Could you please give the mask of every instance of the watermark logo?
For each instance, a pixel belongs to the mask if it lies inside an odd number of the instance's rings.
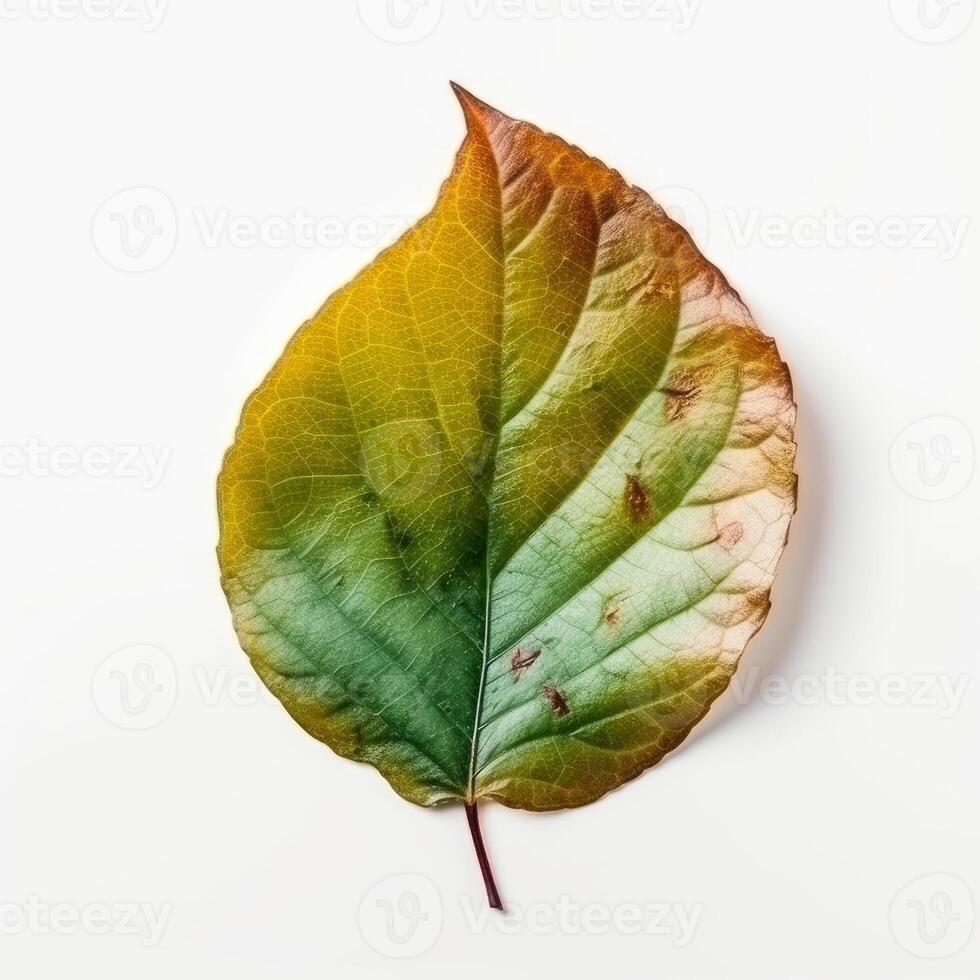
[[[698,246],[703,249],[708,245],[710,227],[708,210],[703,198],[690,188],[682,185],[666,185],[653,190],[652,196],[670,218],[682,226],[689,234]]]
[[[491,912],[485,903],[475,903],[465,896],[461,898],[462,913],[467,930],[474,934],[494,932],[504,935],[528,934],[535,935],[607,935],[611,934],[652,936],[667,939],[676,947],[688,946],[694,937],[703,911],[703,903],[686,904],[674,902],[626,902],[613,905],[599,902],[580,902],[564,894],[557,902],[537,902],[524,905],[508,903],[503,913]]]
[[[258,248],[337,249],[347,247],[362,249],[389,246],[410,228],[414,219],[410,216],[393,214],[344,216],[315,214],[303,207],[295,207],[291,211],[260,216],[234,211],[227,207],[194,206],[185,217],[183,241],[187,228],[207,250],[227,248],[248,250]],[[124,272],[148,272],[159,268],[170,259],[177,245],[178,209],[163,191],[153,188],[131,188],[113,196],[98,209],[92,224],[92,239],[98,254],[112,267]]]
[[[947,416],[934,416],[919,420],[906,428],[895,440],[891,448],[889,461],[892,475],[898,485],[910,495],[923,501],[938,501],[952,498],[964,490],[971,479],[974,467],[974,447],[970,432],[960,420]]]
[[[971,936],[974,922],[974,903],[968,886],[963,880],[953,874],[937,873],[920,877],[905,885],[893,899],[889,914],[891,930],[898,943],[911,954],[922,958],[935,959],[953,956],[965,947]]]
[[[98,253],[111,266],[124,272],[145,272],[158,268],[168,260],[176,246],[177,236],[177,215],[173,204],[167,195],[157,188],[145,187],[134,187],[119,192],[104,203],[96,213],[92,226],[92,238]]]
[[[207,709],[244,709],[278,707],[279,701],[250,668],[240,670],[224,664],[212,667],[199,663],[191,667],[189,676],[180,677],[173,659],[163,650],[153,645],[137,644],[115,652],[100,665],[93,676],[92,688],[94,703],[101,714],[111,723],[127,730],[145,730],[161,724],[171,716],[179,689],[188,701]]]
[[[474,20],[482,20],[492,15],[501,20],[528,19],[538,21],[561,20],[571,22],[591,22],[616,19],[631,22],[643,21],[669,24],[674,31],[680,33],[686,32],[693,24],[702,0],[467,0],[466,5],[468,16]]]
[[[0,20],[69,21],[84,20],[138,23],[143,32],[154,32],[161,25],[169,0],[0,0]]]
[[[759,207],[738,209],[730,207],[723,209],[724,227],[733,246],[742,249],[758,246],[770,249],[845,249],[866,250],[879,247],[895,250],[903,249],[934,252],[942,261],[952,261],[959,255],[970,229],[970,219],[968,215],[937,214],[891,214],[881,217],[868,214],[845,214],[831,206],[821,211],[793,216],[767,212]],[[654,190],[651,195],[670,217],[686,229],[702,250],[708,245],[710,226],[708,209],[703,198],[691,188],[681,185],[665,185]]]
[[[893,21],[903,33],[913,40],[925,43],[943,43],[957,38],[967,30],[973,18],[976,0],[888,0]]]
[[[358,909],[358,923],[362,936],[370,947],[380,954],[391,958],[404,959],[418,956],[431,949],[440,936],[443,922],[443,909],[440,895],[432,881],[419,874],[399,874],[380,881],[365,894]]]
[[[372,429],[364,435],[362,442],[362,464],[368,479],[376,494],[396,504],[410,504],[421,496],[431,493],[452,471],[446,455],[451,453],[437,421],[425,419],[407,419]]]
[[[261,247],[276,249],[295,247],[307,249],[344,247],[365,248],[390,244],[411,225],[410,218],[402,215],[360,215],[347,219],[336,216],[318,216],[298,207],[288,214],[268,215],[260,218],[245,214],[233,214],[226,206],[210,211],[197,207],[191,211],[195,227],[203,245],[209,249],[227,246],[238,249]]]
[[[107,935],[137,938],[144,947],[151,948],[160,942],[172,913],[172,906],[167,903],[159,906],[144,902],[94,903],[79,905],[69,902],[51,903],[33,894],[24,902],[0,902],[0,935],[72,936],[82,934],[101,936]]]
[[[237,708],[250,707],[257,705],[276,706],[280,703],[253,671],[243,672],[232,671],[226,664],[210,670],[199,664],[192,668],[193,689],[197,692],[204,707],[217,707],[223,705]]]
[[[105,445],[93,444],[81,448],[67,444],[47,445],[34,437],[21,444],[0,445],[0,478],[55,478],[59,479],[82,478],[128,480],[139,481],[141,488],[152,490],[157,488],[162,481],[172,454],[172,446],[155,447],[146,445],[123,444]]]
[[[92,692],[94,704],[106,720],[120,728],[133,731],[147,730],[160,724],[169,717],[176,703],[177,691],[177,676],[174,662],[166,652],[158,647],[146,644],[135,644],[116,651],[103,662],[93,677]]]
[[[847,674],[828,666],[822,674],[804,673],[793,676],[775,673],[762,676],[758,665],[737,673],[732,680],[732,691],[737,704],[746,704],[755,698],[768,705],[793,705],[805,707],[824,705],[835,707],[869,707],[873,706],[931,708],[944,720],[954,717],[963,705],[970,681],[970,675],[920,674],[887,674],[879,676],[865,673]]]
[[[366,27],[378,38],[389,43],[404,44],[417,42],[429,36],[439,24],[443,11],[443,0],[357,0],[361,18]]]
[[[668,24],[676,33],[684,33],[693,26],[702,0],[464,0],[463,13],[469,20],[479,22],[492,18],[506,22],[521,20],[539,21],[594,22],[608,20]],[[443,12],[443,0],[359,0],[360,15],[367,28],[378,38],[391,43],[412,43],[428,37],[439,25]]]
[[[881,218],[870,215],[846,215],[831,207],[820,213],[792,216],[766,213],[756,207],[741,212],[728,208],[725,213],[732,241],[737,248],[747,248],[755,243],[767,248],[778,249],[792,247],[807,249],[822,247],[834,249],[869,249],[879,246],[892,249],[934,250],[942,261],[953,260],[960,251],[969,228],[969,217],[946,215],[891,215]]]
[[[656,937],[679,948],[688,946],[694,939],[702,918],[704,904],[660,901],[607,903],[581,901],[564,894],[557,899],[520,903],[508,901],[503,912],[492,911],[482,896],[476,901],[465,895],[460,897],[459,913],[462,928],[473,935],[583,935],[600,936],[614,934]],[[439,893],[432,881],[419,874],[399,874],[380,881],[361,900],[358,912],[359,929],[368,945],[382,955],[394,958],[408,958],[421,955],[433,947],[439,939],[445,913]]]

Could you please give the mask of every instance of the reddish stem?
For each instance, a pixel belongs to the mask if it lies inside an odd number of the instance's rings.
[[[497,889],[489,859],[484,843],[480,827],[477,806],[476,802],[464,804],[464,807],[476,854],[485,885],[489,904],[491,908],[502,910],[503,908]]]

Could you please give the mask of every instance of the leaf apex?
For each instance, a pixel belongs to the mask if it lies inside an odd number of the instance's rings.
[[[474,121],[484,127],[493,119],[503,117],[503,113],[478,98],[457,82],[450,80],[450,85],[460,104],[463,109],[468,128],[472,128]]]

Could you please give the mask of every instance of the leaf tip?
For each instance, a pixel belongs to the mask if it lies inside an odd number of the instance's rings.
[[[502,117],[503,113],[479,99],[458,83],[450,80],[450,85],[464,112],[468,128],[471,128],[475,121],[484,127],[493,119]]]

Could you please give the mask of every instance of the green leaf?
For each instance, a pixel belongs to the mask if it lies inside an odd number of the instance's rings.
[[[723,276],[650,197],[583,152],[458,90],[469,131],[433,211],[329,300],[301,329],[248,403],[219,481],[220,567],[240,640],[260,676],[302,727],[341,755],[374,765],[403,797],[423,805],[492,797],[509,806],[543,810],[586,804],[642,772],[679,744],[727,685],[747,642],[767,616],[770,587],[795,506],[794,407],[787,369]]]

